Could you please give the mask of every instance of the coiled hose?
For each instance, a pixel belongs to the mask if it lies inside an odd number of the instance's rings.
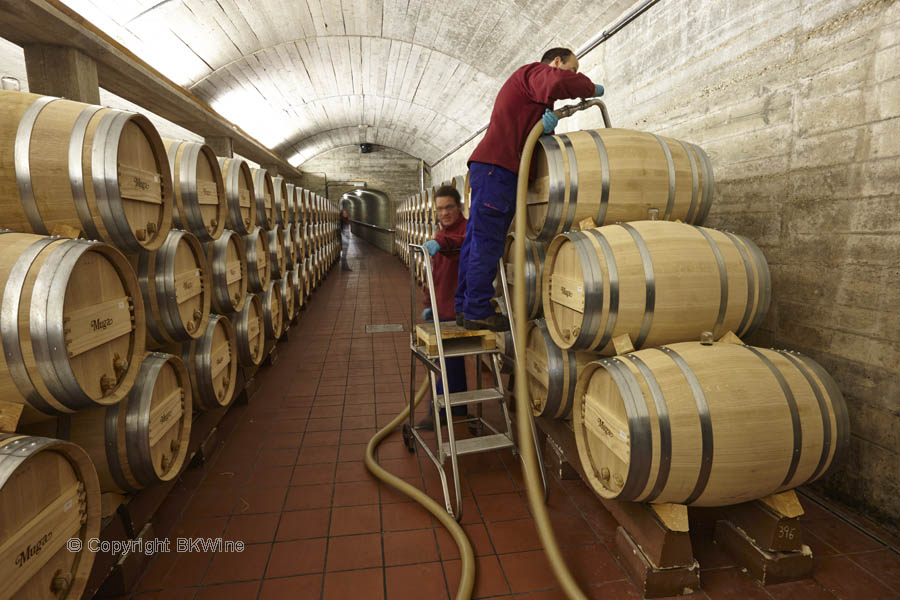
[[[428,510],[448,531],[459,549],[461,560],[461,571],[456,600],[467,600],[471,598],[474,585],[475,568],[474,553],[470,542],[461,526],[448,514],[447,510],[422,491],[387,471],[379,465],[374,456],[375,449],[391,432],[407,418],[410,410],[408,406],[403,411],[369,440],[365,455],[365,466],[378,479],[405,494]],[[413,398],[413,405],[417,406],[427,393],[430,386],[427,376]]]

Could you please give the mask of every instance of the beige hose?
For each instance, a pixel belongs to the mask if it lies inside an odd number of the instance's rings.
[[[567,597],[574,600],[587,600],[563,559],[551,525],[546,507],[540,474],[537,469],[535,448],[532,444],[531,419],[526,417],[531,410],[527,385],[526,358],[525,353],[526,320],[522,318],[526,313],[526,286],[516,285],[513,291],[513,310],[516,339],[520,341],[515,366],[515,390],[517,405],[517,420],[519,445],[528,499],[541,541],[553,572]],[[515,237],[513,250],[514,272],[513,281],[525,281],[526,199],[530,166],[534,148],[543,131],[542,121],[538,121],[527,137],[523,150],[519,167],[515,221]]]
[[[387,471],[378,464],[374,456],[375,449],[390,433],[408,417],[410,407],[406,407],[397,417],[373,436],[368,443],[365,456],[366,467],[375,477],[398,490],[420,504],[439,520],[451,536],[458,547],[461,559],[461,571],[458,589],[456,596],[456,600],[470,600],[473,591],[475,571],[474,553],[470,542],[461,526],[449,514],[447,510],[422,491]],[[413,404],[418,405],[431,386],[427,377],[415,394]]]

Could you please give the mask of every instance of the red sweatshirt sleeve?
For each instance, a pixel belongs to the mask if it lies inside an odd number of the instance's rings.
[[[535,102],[546,105],[552,105],[556,100],[592,97],[595,93],[595,85],[586,75],[547,66],[543,68],[537,68],[526,71],[524,79],[525,91],[529,98]]]

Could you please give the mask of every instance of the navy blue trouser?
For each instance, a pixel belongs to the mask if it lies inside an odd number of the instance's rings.
[[[448,385],[450,393],[462,392],[467,391],[467,385],[465,363],[465,357],[453,357],[445,358]],[[441,378],[437,376],[437,389],[439,405],[443,405],[443,387]],[[467,414],[467,406],[458,406],[451,409],[453,415],[460,416]],[[429,404],[429,414],[433,414],[433,409],[432,404]],[[440,415],[444,416],[444,410],[442,407]]]
[[[493,282],[497,274],[498,262],[503,253],[507,232],[514,216],[516,201],[517,175],[501,167],[484,163],[472,162],[469,169],[469,178],[471,189],[471,204],[464,242],[461,248],[457,290],[455,296],[455,310],[467,319],[483,319],[492,315],[495,311],[490,302],[494,294]]]

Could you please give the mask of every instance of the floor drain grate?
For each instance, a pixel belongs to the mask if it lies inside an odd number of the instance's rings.
[[[399,332],[403,331],[403,324],[366,324],[365,329],[366,333],[378,333]]]

